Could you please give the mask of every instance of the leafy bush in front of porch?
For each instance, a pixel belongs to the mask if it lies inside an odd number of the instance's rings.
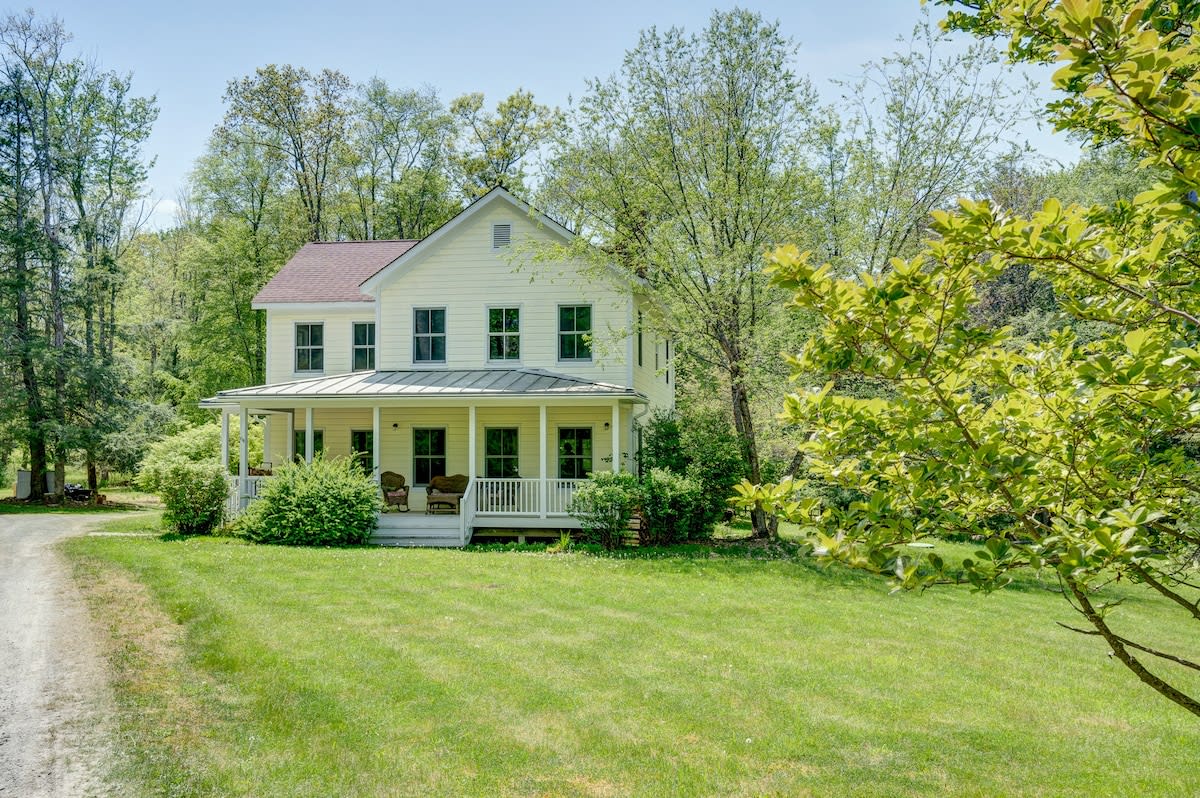
[[[227,478],[219,464],[211,461],[203,462],[178,461],[165,466],[157,477],[156,482],[157,491],[165,506],[163,522],[171,530],[183,535],[209,534],[223,523],[228,486]]]
[[[380,502],[376,483],[352,460],[317,457],[311,464],[299,463],[285,465],[275,471],[275,476],[262,484],[259,497],[238,520],[238,527],[245,537],[259,543],[306,546],[364,545],[375,530]]]
[[[700,481],[663,469],[656,468],[649,471],[641,480],[639,494],[641,510],[645,521],[640,538],[641,545],[667,546],[710,538],[714,521],[712,504],[724,509],[719,497],[708,496]]]
[[[579,521],[586,541],[599,544],[609,550],[620,545],[638,501],[638,478],[630,473],[598,472],[590,475],[590,479],[577,488],[571,500],[568,510],[571,515]]]

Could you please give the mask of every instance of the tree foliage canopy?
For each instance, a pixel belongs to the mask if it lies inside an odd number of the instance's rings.
[[[1086,207],[1049,200],[1034,214],[1020,215],[986,201],[961,201],[959,210],[933,212],[933,237],[914,258],[894,261],[887,275],[846,280],[791,247],[770,256],[773,279],[824,324],[792,364],[798,376],[853,374],[874,379],[888,388],[880,397],[860,399],[820,386],[787,396],[785,414],[811,433],[805,448],[813,473],[866,494],[843,509],[793,499],[794,485],[741,486],[745,502],[763,501],[803,524],[834,560],[893,575],[905,589],[962,581],[984,592],[1006,585],[1014,568],[1032,568],[1057,578],[1065,595],[1086,621],[1083,633],[1101,636],[1116,658],[1159,693],[1199,716],[1200,702],[1186,691],[1186,671],[1200,670],[1198,652],[1169,650],[1152,629],[1125,628],[1104,588],[1114,578],[1141,585],[1200,623],[1200,593],[1194,559],[1200,544],[1200,465],[1195,446],[1200,427],[1200,293],[1196,280],[1200,166],[1200,86],[1193,77],[1200,50],[1189,34],[1195,11],[1153,2],[988,0],[950,19],[965,30],[1011,34],[1013,57],[1053,59],[1061,65],[1052,80],[1064,97],[1047,110],[1058,126],[1107,142],[1117,140],[1162,174],[1157,185],[1128,202]],[[980,288],[1016,264],[1049,283],[1063,312],[1102,325],[1103,332],[1085,343],[1066,325],[1046,342],[1016,342],[1010,328],[979,325],[974,312]],[[978,556],[957,564],[913,555],[907,543],[952,529],[985,538]]]

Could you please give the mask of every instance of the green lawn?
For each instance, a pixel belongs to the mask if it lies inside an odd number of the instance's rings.
[[[577,554],[363,549],[311,550],[248,546],[229,539],[164,542],[153,538],[93,537],[72,540],[67,548],[112,632],[129,772],[153,794],[235,796],[479,796],[1200,795],[1200,725],[1110,661],[1101,642],[1060,629],[1053,620],[1074,620],[1064,602],[1031,582],[986,599],[953,589],[919,596],[893,595],[877,580],[794,561],[696,557],[608,558]],[[1164,638],[1195,641],[1152,601],[1137,597],[1122,609],[1123,616],[1160,623]]]

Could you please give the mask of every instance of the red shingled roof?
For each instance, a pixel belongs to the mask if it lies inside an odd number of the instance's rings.
[[[373,301],[359,289],[361,283],[413,247],[418,242],[414,240],[387,240],[382,241],[328,242],[309,243],[303,246],[260,291],[253,300],[253,304],[321,302]]]

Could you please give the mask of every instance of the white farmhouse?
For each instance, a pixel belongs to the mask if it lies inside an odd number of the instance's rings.
[[[224,391],[202,404],[221,411],[226,461],[230,416],[238,415],[243,431],[254,416],[265,426],[264,462],[277,464],[295,458],[357,455],[374,476],[402,474],[409,488],[409,513],[387,513],[380,517],[380,542],[463,545],[476,529],[549,529],[578,527],[565,511],[574,487],[592,471],[636,468],[636,422],[653,409],[673,406],[674,386],[669,344],[642,327],[649,307],[635,284],[615,277],[598,279],[578,261],[530,262],[521,256],[528,242],[568,242],[571,232],[497,187],[423,240],[311,243],[304,246],[256,296],[253,307],[267,311],[267,385]],[[465,475],[468,483],[457,514],[437,516],[425,513],[429,480],[442,475]],[[244,451],[232,501],[235,510],[254,498],[263,476],[250,475]]]

